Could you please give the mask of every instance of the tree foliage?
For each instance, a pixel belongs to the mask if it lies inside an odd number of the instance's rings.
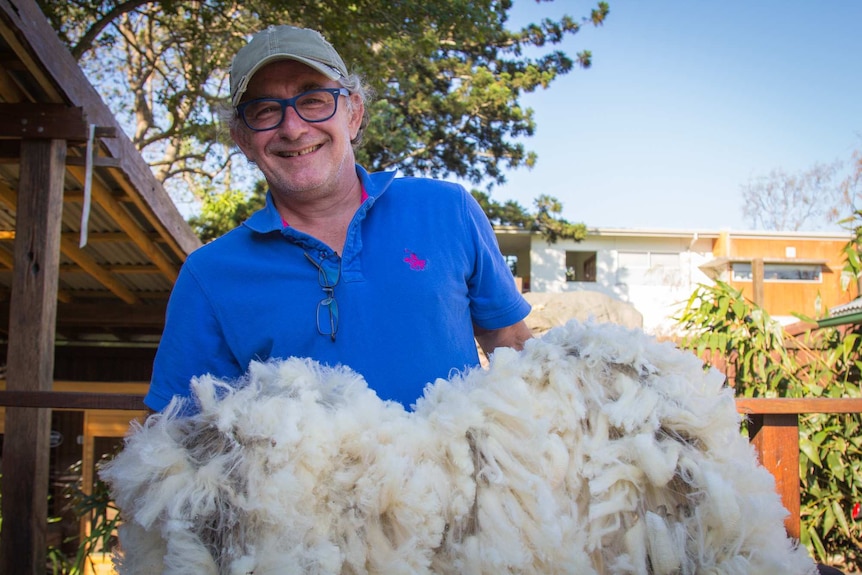
[[[241,172],[231,158],[235,153],[217,119],[227,99],[227,73],[232,56],[251,34],[267,25],[286,23],[321,29],[355,71],[365,76],[379,97],[370,105],[372,118],[358,160],[373,170],[398,168],[405,175],[454,176],[476,183],[483,181],[503,182],[503,169],[533,165],[537,157],[517,140],[534,132],[533,112],[519,104],[522,95],[547,86],[577,66],[590,67],[591,53],[585,49],[572,57],[552,48],[587,25],[600,26],[610,10],[602,1],[584,18],[545,19],[512,32],[506,28],[512,0],[350,0],[149,0],[36,0],[118,116],[160,180],[175,188],[191,190],[200,197],[208,192],[233,194]]]
[[[842,196],[845,203],[851,207],[851,214],[839,222],[844,228],[851,231],[852,237],[844,249],[846,264],[844,270],[851,277],[856,278],[857,292],[862,297],[862,150],[855,150],[852,158],[853,168],[850,174],[844,180],[841,185]]]
[[[512,226],[539,233],[551,244],[560,239],[572,239],[576,241],[581,241],[586,237],[587,231],[586,226],[582,223],[570,223],[561,216],[563,205],[557,198],[543,194],[534,200],[535,212],[530,214],[523,206],[513,200],[509,200],[501,204],[491,199],[488,193],[473,189],[471,193],[478,202],[493,225]]]
[[[220,192],[214,192],[204,195],[200,212],[189,219],[189,224],[203,242],[211,241],[236,227],[265,205],[266,187],[264,180],[259,180],[255,184],[250,195],[237,190],[228,190]]]
[[[857,294],[862,295],[862,209],[858,209],[849,217],[841,221],[843,225],[852,231],[852,236],[844,248],[845,260],[844,271],[852,278],[856,278]]]
[[[829,328],[811,331],[800,337],[791,337],[763,310],[745,299],[741,292],[721,281],[712,286],[699,286],[677,318],[685,334],[680,344],[704,358],[707,366],[716,365],[724,370],[738,395],[750,397],[861,397],[862,357],[860,333]],[[862,556],[859,552],[862,541],[862,527],[850,518],[862,492],[862,443],[860,414],[807,414],[800,417],[800,457],[802,541],[819,561],[830,564],[839,556],[847,569],[858,570],[862,565]]]

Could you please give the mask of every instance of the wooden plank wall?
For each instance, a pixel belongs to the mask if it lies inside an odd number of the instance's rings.
[[[754,282],[730,281],[732,286],[743,291],[744,295],[753,301],[758,301],[757,296],[762,296],[761,305],[772,315],[790,315],[794,312],[816,317],[827,310],[817,310],[816,303],[820,299],[828,308],[848,302],[858,294],[852,285],[849,292],[842,289],[841,275],[844,264],[843,248],[847,241],[791,238],[775,239],[733,237],[730,241],[728,258],[761,258],[768,261],[782,259],[789,262],[794,260],[825,261],[822,271],[822,282],[763,282],[762,294],[754,294]],[[788,247],[795,256],[788,257]]]

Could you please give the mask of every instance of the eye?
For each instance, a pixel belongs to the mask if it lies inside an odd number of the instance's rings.
[[[251,103],[245,110],[246,116],[252,118],[263,118],[280,113],[281,107],[277,101],[270,100]]]
[[[331,95],[326,92],[314,92],[301,96],[296,104],[305,108],[314,108],[329,105],[332,99]]]

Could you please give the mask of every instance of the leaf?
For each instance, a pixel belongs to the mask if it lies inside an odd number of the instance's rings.
[[[811,462],[818,467],[822,467],[822,465],[817,447],[813,443],[809,441],[800,441],[800,449]]]
[[[828,436],[828,431],[821,431],[813,435],[812,442],[818,446],[820,446],[823,442]]]
[[[810,543],[811,543],[815,550],[815,555],[817,559],[822,561],[826,560],[827,556],[825,548],[822,540],[817,532],[813,527],[809,527],[807,531],[809,538]]]
[[[719,305],[718,309],[717,314],[719,318],[726,318],[728,309],[730,302],[728,296],[724,296],[719,299]]]
[[[826,449],[826,466],[834,476],[839,477],[843,476],[844,466],[838,454],[833,450]]]
[[[851,537],[850,529],[845,513],[838,500],[832,500],[832,509],[835,516],[840,526],[842,532],[846,537]]]
[[[834,512],[831,508],[827,508],[824,514],[822,525],[821,529],[824,536],[827,536],[831,531],[834,526],[835,522],[835,516]]]
[[[732,308],[734,315],[738,318],[744,317],[746,314],[744,302],[738,299],[735,299],[732,304]]]

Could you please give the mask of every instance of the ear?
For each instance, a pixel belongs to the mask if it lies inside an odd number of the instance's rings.
[[[350,110],[349,127],[350,139],[353,140],[357,137],[362,121],[364,113],[364,104],[361,97],[356,94],[350,94],[351,103]]]
[[[248,142],[249,133],[240,125],[240,121],[234,121],[230,127],[230,134],[232,139],[237,146],[243,153],[249,161],[254,161],[249,154],[251,149]]]

